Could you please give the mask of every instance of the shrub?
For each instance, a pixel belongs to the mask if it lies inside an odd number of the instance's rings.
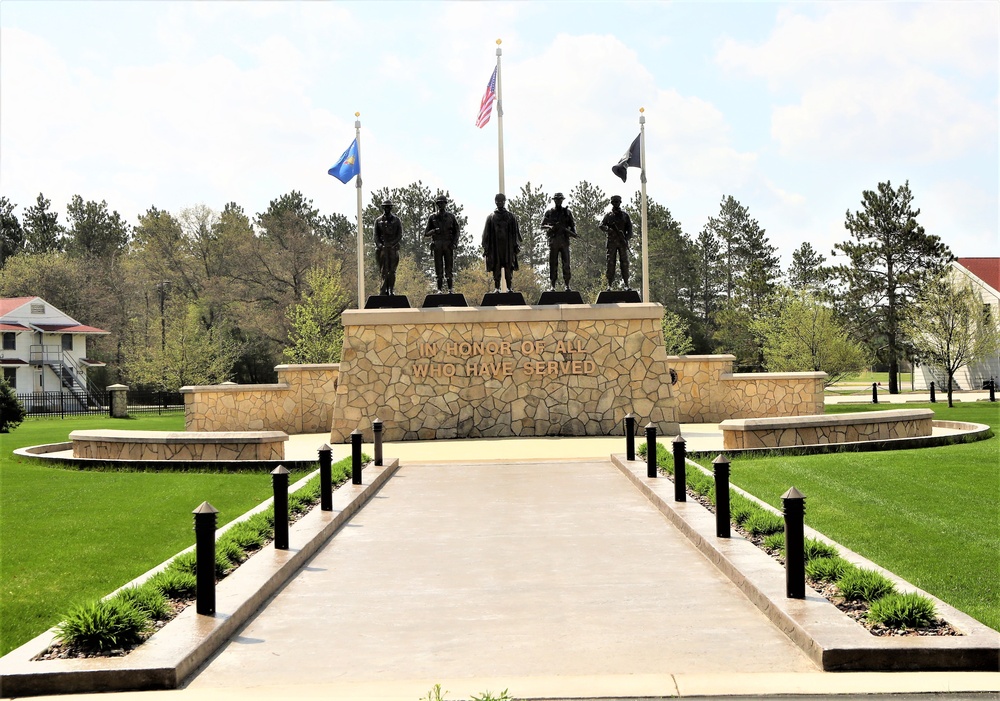
[[[838,557],[838,552],[835,547],[825,542],[811,538],[805,538],[804,543],[805,558],[806,562],[816,559],[824,558],[828,559]]]
[[[769,511],[762,509],[758,509],[747,518],[743,525],[744,529],[751,535],[762,535],[764,536],[783,531],[784,527],[783,519],[779,516]]]
[[[117,593],[114,598],[130,603],[153,620],[166,620],[172,612],[165,596],[158,587],[148,583],[139,586],[126,588]]]
[[[102,652],[135,645],[141,642],[143,636],[150,628],[149,617],[130,602],[115,597],[111,599],[95,601],[75,607],[57,628],[57,639],[65,644],[77,647],[88,652]]]
[[[866,615],[869,621],[890,627],[903,628],[918,628],[930,625],[936,620],[936,612],[934,604],[930,599],[914,592],[904,593],[893,592],[874,601]]]
[[[836,582],[850,569],[855,568],[852,564],[840,557],[820,557],[807,561],[805,569],[806,576],[810,579],[819,582]]]
[[[197,582],[195,575],[189,572],[178,569],[166,569],[151,577],[147,583],[162,592],[164,596],[176,600],[184,600],[193,598],[196,594]]]
[[[26,416],[26,411],[19,401],[14,391],[6,381],[0,378],[0,433],[7,433],[22,423]]]
[[[837,581],[837,587],[846,600],[861,600],[872,602],[894,591],[894,584],[882,574],[872,570],[857,568],[847,570]]]

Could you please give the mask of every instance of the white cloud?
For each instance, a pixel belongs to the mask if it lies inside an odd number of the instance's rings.
[[[996,90],[998,5],[991,3],[924,3],[917,5],[882,3],[820,5],[824,9],[816,19],[797,9],[780,11],[776,28],[764,43],[756,45],[726,39],[717,51],[717,63],[730,71],[765,78],[780,100],[789,100],[773,109],[772,136],[784,155],[797,158],[903,158],[916,162],[952,158],[979,148],[984,140],[995,139],[997,128]]]

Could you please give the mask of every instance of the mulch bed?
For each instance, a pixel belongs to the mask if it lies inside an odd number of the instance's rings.
[[[818,594],[826,598],[841,611],[861,625],[871,634],[877,636],[907,637],[912,636],[955,636],[963,635],[941,617],[937,618],[935,622],[928,626],[917,628],[893,628],[871,622],[865,617],[871,605],[866,601],[847,601],[841,595],[835,584],[826,582],[818,582],[807,578],[806,584]],[[732,529],[783,565],[784,561],[780,551],[775,551],[764,547],[764,535],[751,535],[736,523],[732,523]],[[715,514],[715,505],[707,498],[687,488],[688,497],[702,505],[711,512]],[[661,469],[660,473],[673,482],[673,476]]]

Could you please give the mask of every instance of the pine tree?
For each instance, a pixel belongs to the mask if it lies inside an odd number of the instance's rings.
[[[885,341],[881,350],[889,370],[889,390],[892,395],[899,392],[899,361],[906,346],[906,340],[901,328],[903,316],[919,296],[926,281],[935,277],[952,258],[949,248],[935,235],[927,234],[917,220],[920,210],[912,208],[913,198],[908,182],[896,189],[887,181],[878,185],[877,191],[863,191],[862,208],[853,214],[848,209],[844,226],[850,233],[851,239],[835,245],[833,255],[845,261],[834,267],[833,271],[840,284],[840,297],[854,326],[853,331],[857,338]]]

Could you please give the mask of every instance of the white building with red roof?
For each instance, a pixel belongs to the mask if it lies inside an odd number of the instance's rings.
[[[956,280],[970,285],[981,297],[984,307],[984,316],[996,325],[1000,326],[1000,258],[972,257],[960,257],[951,263],[952,273]],[[956,390],[983,389],[983,383],[993,379],[1000,384],[1000,354],[994,354],[992,358],[985,359],[961,369],[955,374],[953,386]],[[937,388],[945,392],[947,385],[947,375],[945,371],[934,366],[917,364],[914,368],[913,381],[914,389],[927,390],[932,380]]]
[[[87,374],[89,368],[105,364],[87,358],[86,337],[90,335],[107,335],[108,331],[82,324],[39,297],[0,298],[0,370],[4,379],[18,394],[33,393],[61,393],[84,405],[92,400]]]

